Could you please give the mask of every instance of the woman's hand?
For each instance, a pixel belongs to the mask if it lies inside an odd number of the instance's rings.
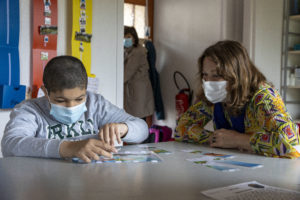
[[[117,151],[114,146],[108,145],[110,144],[106,144],[102,141],[97,139],[86,139],[88,140],[74,141],[65,141],[61,143],[59,151],[61,157],[66,158],[77,157],[88,163],[92,160],[99,160],[99,156],[104,156],[110,158],[112,157],[111,151],[112,152],[116,153]]]
[[[251,136],[244,134],[242,134],[238,132],[233,130],[223,129],[219,129],[215,131],[214,132],[210,137],[209,142],[210,140],[210,145],[211,147],[228,148],[235,148],[242,149],[251,150],[250,141],[249,143],[250,137]]]
[[[126,135],[128,131],[128,127],[126,124],[122,123],[110,123],[105,125],[100,129],[99,133],[99,137],[104,143],[109,144],[112,146],[114,146],[114,141],[117,140],[117,141],[120,145],[121,141],[121,138],[125,136]]]

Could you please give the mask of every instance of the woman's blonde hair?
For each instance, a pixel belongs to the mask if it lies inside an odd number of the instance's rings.
[[[206,57],[211,59],[217,66],[217,73],[228,82],[227,87],[227,91],[228,93],[225,102],[226,109],[233,115],[238,115],[242,110],[247,102],[252,98],[254,94],[258,89],[260,84],[267,81],[265,77],[256,67],[249,58],[247,51],[239,42],[228,40],[224,41],[220,41],[206,49],[203,54],[199,57],[198,62],[199,72],[200,78],[198,95],[198,99],[202,100],[209,104],[212,104],[206,99],[202,85],[202,78],[203,62]]]

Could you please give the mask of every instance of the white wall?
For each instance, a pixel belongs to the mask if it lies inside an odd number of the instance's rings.
[[[99,80],[99,92],[102,94],[109,100],[120,107],[123,107],[123,48],[122,44],[123,36],[123,0],[93,0],[93,25],[92,50],[92,66],[91,71]],[[20,83],[23,85],[30,86],[31,82],[31,21],[31,9],[32,5],[31,0],[20,0],[20,41],[19,45],[20,57]],[[58,30],[57,53],[59,55],[70,54],[71,50],[71,46],[70,38],[72,21],[71,10],[72,0],[58,0]],[[5,126],[5,125],[9,119],[10,110],[0,110],[0,140],[1,140]],[[0,158],[2,155],[0,151]]]
[[[154,42],[157,52],[157,61],[156,66],[160,74],[161,86],[166,115],[166,120],[156,121],[157,124],[166,124],[174,129],[176,125],[175,96],[178,91],[173,81],[173,72],[177,70],[182,72],[187,78],[191,85],[195,87],[198,70],[197,67],[197,59],[202,53],[204,49],[221,39],[232,39],[241,41],[242,37],[242,31],[243,15],[241,14],[243,9],[243,2],[240,0],[188,0],[184,1],[180,0],[156,0],[154,6]]]
[[[283,19],[283,14],[284,4],[283,0],[244,0],[244,23],[243,42],[250,54],[250,57],[270,82],[272,82],[277,89],[280,90],[281,66],[282,39]],[[294,119],[300,119],[300,113],[299,104],[286,104],[288,111]],[[290,90],[287,96],[289,100],[295,100],[299,99],[299,93],[297,89]]]
[[[283,0],[245,0],[244,9],[245,13],[244,18],[244,27],[243,42],[247,48],[250,54],[251,59],[266,77],[270,81],[271,81],[278,90],[280,89],[281,63],[282,37],[283,4]]]

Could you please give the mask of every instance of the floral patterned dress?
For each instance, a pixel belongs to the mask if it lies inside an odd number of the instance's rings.
[[[297,125],[293,122],[291,117],[288,113],[281,97],[277,90],[267,84],[262,84],[251,100],[247,104],[245,108],[245,115],[244,119],[245,133],[251,135],[249,142],[254,152],[260,154],[267,156],[278,157],[295,158],[300,157],[300,152],[297,151],[296,146],[299,148],[300,143],[299,129]],[[200,101],[188,109],[181,117],[178,121],[175,134],[175,140],[180,141],[203,143],[207,142],[209,137],[213,132],[204,129],[205,125],[210,121],[213,120],[214,106],[209,106],[204,102]],[[224,108],[224,114],[227,121],[231,124],[229,113]]]

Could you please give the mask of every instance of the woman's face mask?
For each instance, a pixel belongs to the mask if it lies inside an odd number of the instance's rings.
[[[222,102],[226,99],[227,93],[226,86],[227,88],[227,81],[204,81],[203,79],[203,87],[205,95],[205,96],[210,102],[214,104],[217,103]]]
[[[124,46],[125,48],[129,48],[133,46],[133,43],[132,38],[124,38],[124,42],[123,40]]]

